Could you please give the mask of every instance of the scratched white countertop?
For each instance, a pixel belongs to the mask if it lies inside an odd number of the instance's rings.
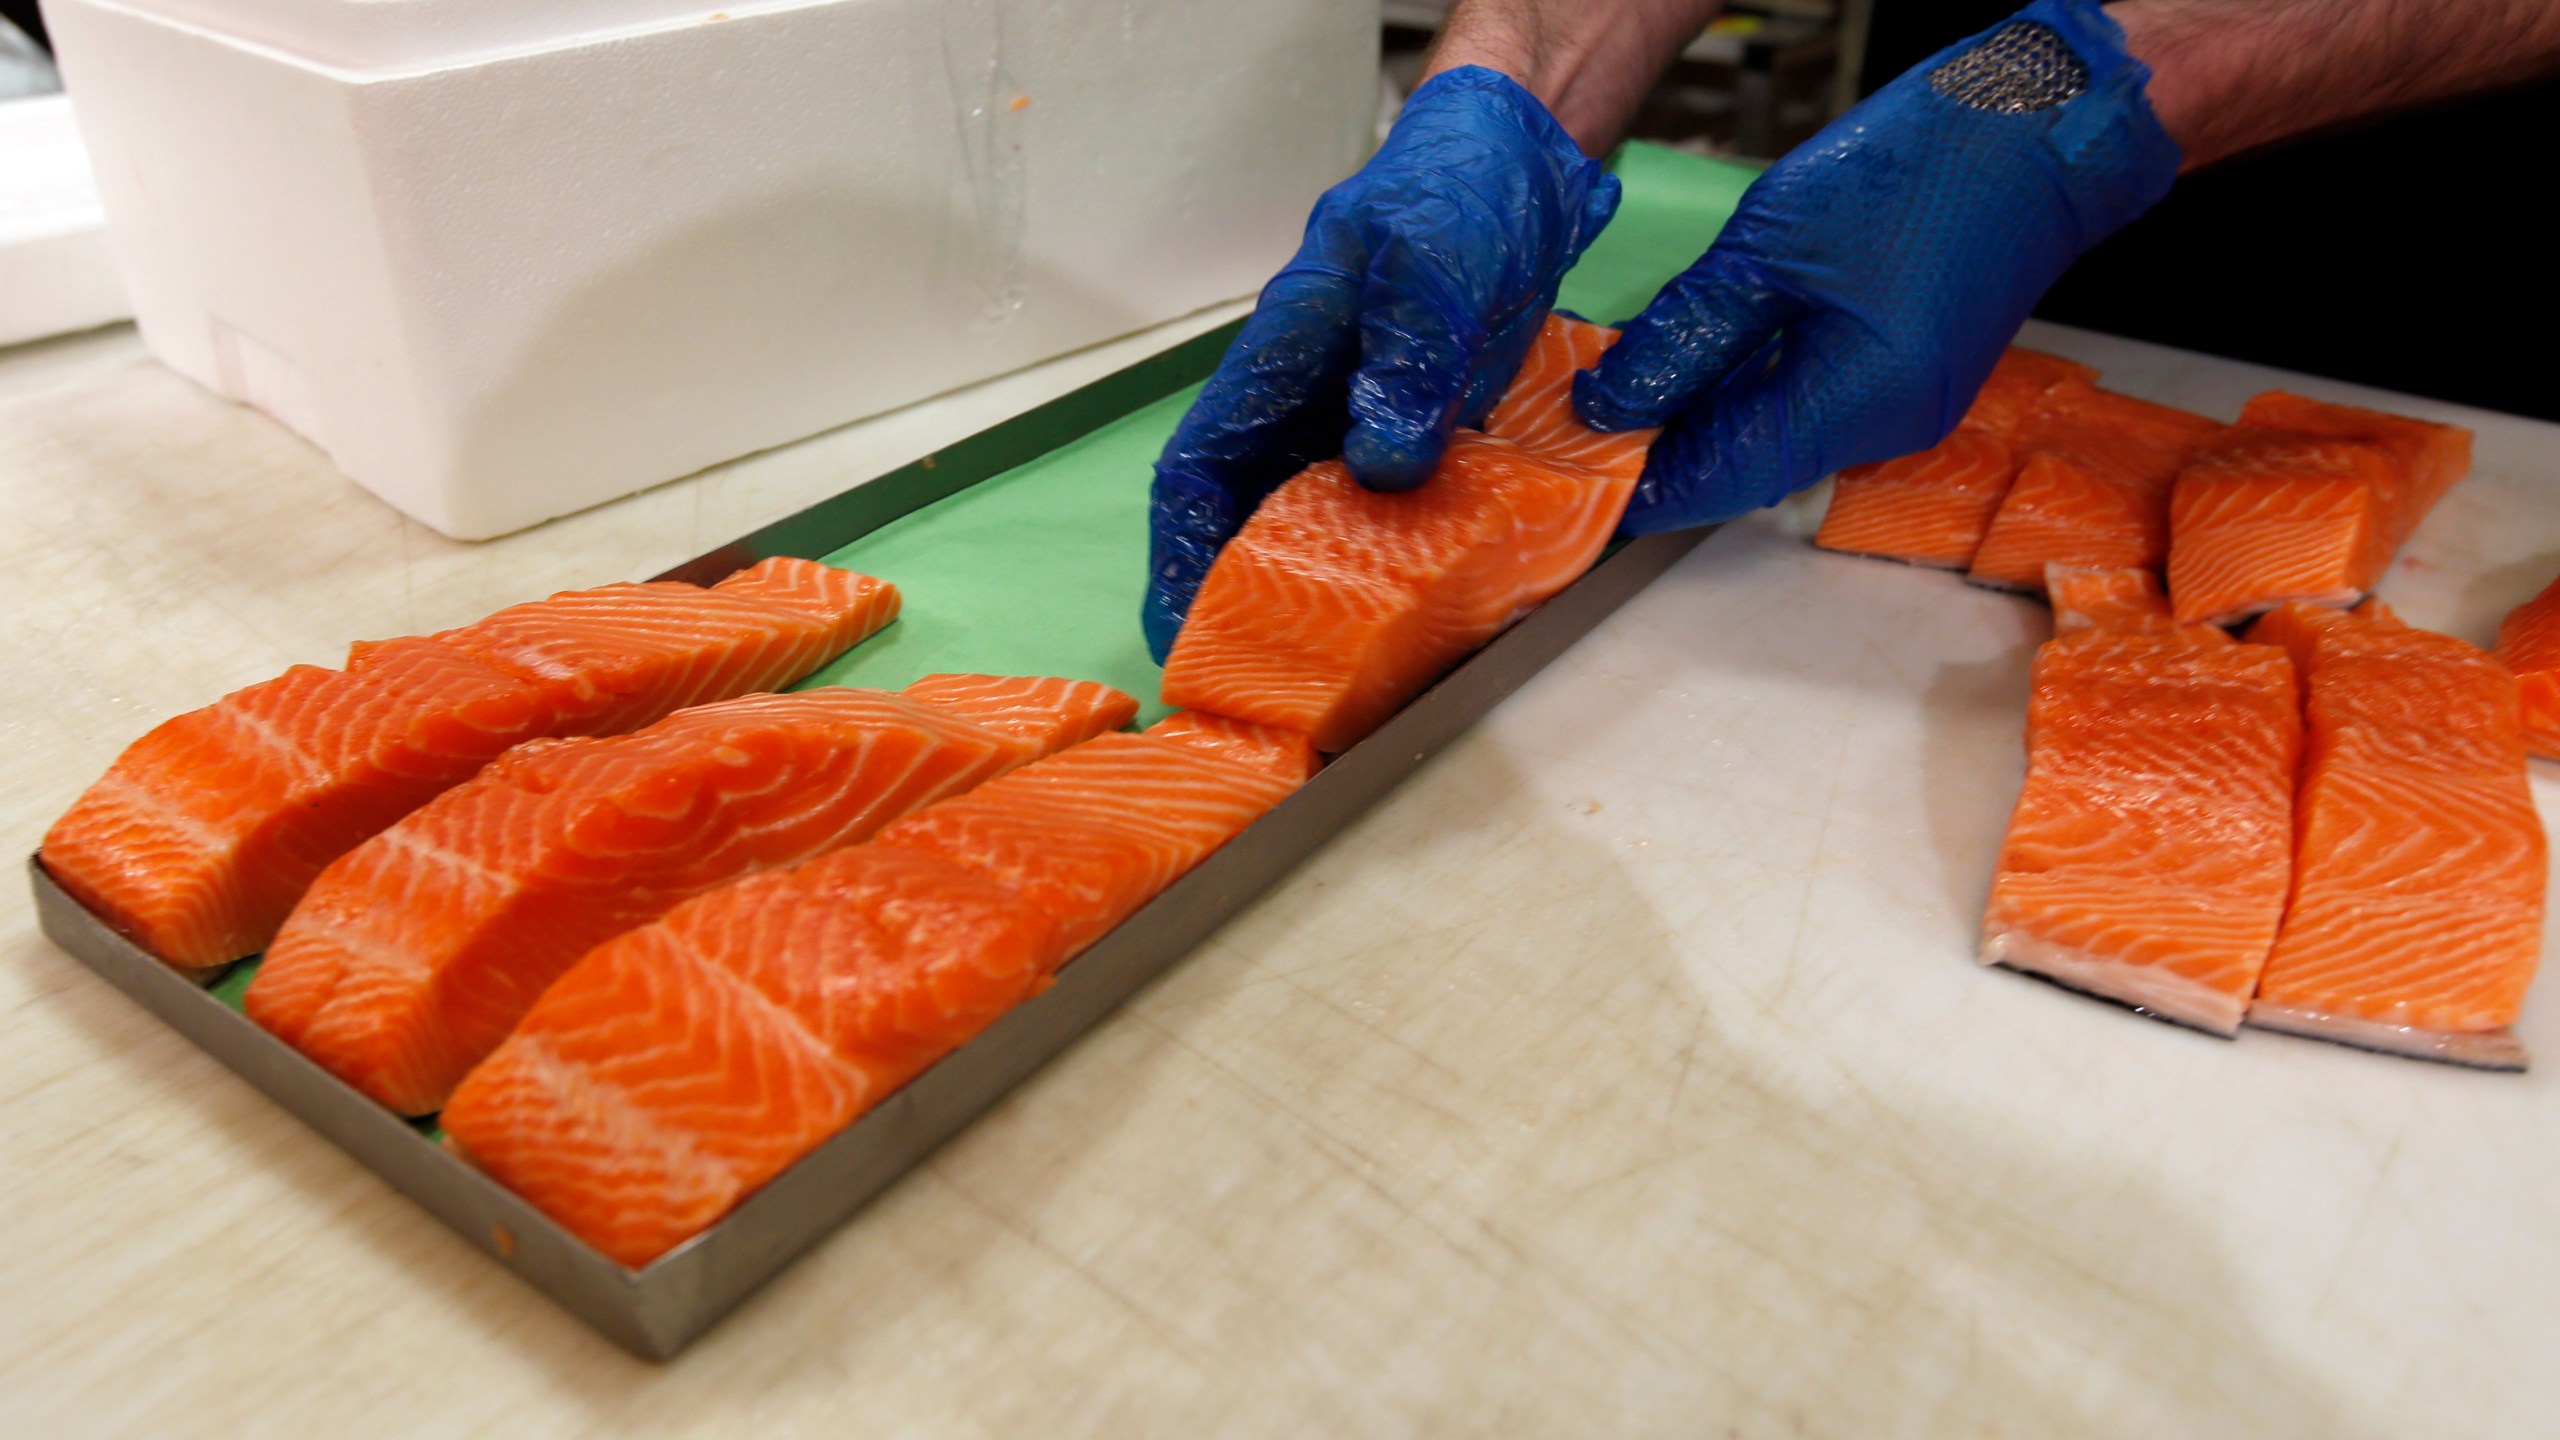
[[[1201,950],[667,1366],[637,1362],[587,1331],[42,940],[16,881],[0,901],[0,1432],[14,1435],[711,1436],[2528,1436],[2560,1425],[2560,1000],[2539,995],[2520,1029],[2546,1066],[2528,1077],[2478,1075],[2257,1034],[2226,1044],[1972,963],[1986,876],[2020,772],[2019,729],[2041,609],[1937,574],[1812,552],[1813,498],[1721,532]],[[346,485],[301,441],[159,369],[126,329],[0,353],[0,565],[11,662],[0,669],[0,834],[22,849],[134,733],[293,661],[333,661],[349,637],[425,630],[553,589],[648,573],[1115,367],[1221,315],[1044,367],[481,546],[442,541]],[[2477,639],[2560,568],[2560,428],[2305,380],[2298,387],[2475,425],[2480,467],[2423,529],[2383,587],[2412,620]],[[2027,339],[2099,363],[2122,389],[2227,416],[2273,372],[2040,326]]]

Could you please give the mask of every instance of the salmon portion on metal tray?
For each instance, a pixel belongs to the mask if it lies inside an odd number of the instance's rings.
[[[940,675],[900,692],[832,688],[744,698],[688,709],[628,736],[529,743],[365,843],[326,870],[284,926],[245,995],[249,1017],[370,1096],[405,1115],[434,1112],[464,1073],[502,1039],[545,987],[592,947],[730,880],[864,840],[895,818],[1129,721],[1136,701],[1097,682]]]
[[[1177,715],[1144,735],[1107,734],[892,824],[870,842],[729,884],[593,950],[545,993],[507,1040],[465,1078],[441,1118],[451,1143],[482,1168],[613,1259],[636,1269],[701,1231],[787,1167],[1048,984],[1057,969],[1266,812],[1306,778],[1314,757],[1303,738]]]
[[[310,883],[329,863],[522,742],[542,737],[612,734],[651,722],[680,707],[776,687],[807,674],[894,619],[899,595],[885,582],[801,559],[771,559],[707,588],[672,582],[612,585],[512,607],[456,631],[354,646],[346,669],[302,666],[163,723],[132,744],[44,836],[43,863],[65,890],[165,962],[184,969],[209,969],[263,949]]]
[[[2239,644],[2211,626],[2163,627],[2156,587],[2131,578],[2114,584],[2056,567],[2055,579],[2072,586],[2072,614],[2092,622],[2045,644],[2037,653],[2027,727],[2028,769],[2000,854],[1984,923],[1981,957],[2219,1035],[2237,1031],[2277,937],[2292,868],[2294,784],[2302,731],[2292,661],[2280,646]],[[2090,590],[2113,595],[2118,603],[2092,604]]]
[[[1551,313],[1504,394],[1485,421],[1483,432],[1509,441],[1548,459],[1581,466],[1604,476],[1640,476],[1655,432],[1647,429],[1605,433],[1582,424],[1570,398],[1575,373],[1596,366],[1619,333],[1613,329],[1565,315]]]
[[[1958,570],[1968,568],[2015,476],[2021,458],[2012,446],[2025,419],[2048,392],[2065,381],[2094,382],[2098,374],[2092,367],[2033,350],[2013,346],[2005,352],[1955,430],[1936,446],[1895,459],[1843,469],[1834,479],[1833,493],[1814,542],[1824,548]]]
[[[1600,556],[1632,494],[1654,432],[1601,433],[1582,425],[1571,409],[1571,375],[1597,359],[1616,332],[1554,315],[1483,432],[1460,431],[1433,476],[1411,492],[1381,495],[1362,488],[1339,460],[1312,465],[1268,496],[1212,565],[1166,664],[1162,694],[1168,704],[1304,732],[1326,753],[1347,749],[1465,656],[1578,577]]]
[[[1163,719],[1145,732],[1153,738],[1195,747],[1289,779],[1294,785],[1309,780],[1321,766],[1322,759],[1309,738],[1299,732],[1269,727],[1196,711],[1181,711]]]
[[[2299,836],[2292,901],[2247,1022],[2362,1047],[2493,1069],[2524,1069],[2528,1057],[2511,1031],[2537,967],[2542,945],[2547,865],[2545,836],[2529,790],[2516,683],[2493,658],[2460,640],[2405,625],[2377,604],[2348,613],[2293,604],[2273,612],[2250,633],[2289,649],[2306,678],[2307,751],[2299,795]]]

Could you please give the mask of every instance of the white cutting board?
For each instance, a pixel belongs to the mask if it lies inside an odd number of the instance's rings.
[[[621,1355],[36,937],[21,895],[0,906],[0,1191],[18,1243],[0,1252],[0,1432],[66,1436],[1064,1436],[2273,1437],[2550,1436],[2560,1411],[2560,989],[2536,997],[2521,1028],[2545,1068],[2523,1078],[2454,1071],[2268,1035],[2217,1042],[1973,963],[1974,925],[2018,773],[2027,667],[2045,612],[1936,574],[1810,550],[1811,502],[1722,531],[1225,931],[667,1367]],[[133,730],[232,681],[599,575],[645,573],[981,422],[918,438],[923,411],[774,453],[485,547],[442,543],[337,483],[319,457],[149,365],[128,335],[0,362],[0,493],[35,529],[4,571],[29,663],[0,675],[0,800],[22,845]],[[2451,495],[2384,588],[2411,618],[2477,638],[2560,564],[2560,427],[2480,416],[2480,472]],[[2124,389],[2228,416],[2272,374],[2043,328],[2026,338],[2100,364]],[[230,479],[231,512],[167,503],[210,466]]]
[[[1589,1044],[1524,1048],[1517,1063],[1588,1099],[1514,1163],[1534,1180],[1490,1207],[1541,1244],[1663,1355],[1595,1345],[1588,1361],[1675,1391],[1680,1352],[1817,1434],[2560,1434],[2560,979],[2547,980],[2518,1028],[2541,1067],[2522,1079],[2422,1065],[2275,1035],[2220,1042],[1973,962],[1979,914],[2019,777],[2030,659],[2051,625],[2041,604],[1968,587],[1952,575],[1812,549],[1828,487],[1727,528],[1526,690],[1400,808],[1404,845],[1369,847],[1367,860],[1483,906],[1479,944],[1531,950],[1590,984],[1541,986]],[[2488,645],[2504,613],[2560,573],[2560,429],[2049,326],[2021,340],[2098,365],[2111,387],[2229,419],[2248,395],[2274,386],[2476,427],[2477,467],[2426,522],[2379,589],[2411,621]],[[2543,814],[2560,817],[2560,766],[2534,765]],[[1489,790],[1518,827],[1506,835],[1476,816]],[[1379,899],[1394,893],[1381,873],[1354,882]]]

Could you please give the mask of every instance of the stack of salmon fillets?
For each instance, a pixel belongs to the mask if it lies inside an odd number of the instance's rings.
[[[705,588],[673,582],[612,585],[510,607],[468,626],[428,636],[357,644],[343,670],[303,665],[159,725],[132,745],[43,837],[46,868],[73,895],[163,960],[185,970],[209,970],[263,949],[316,876],[336,859],[517,745],[548,737],[618,735],[688,706],[768,689],[797,679],[889,623],[899,609],[896,589],[874,578],[800,560],[776,557]]]
[[[2180,624],[2144,571],[2079,572],[2056,566],[2049,575],[2058,635],[2037,653],[2027,737],[2029,764],[1986,909],[1982,957],[2220,1034],[2248,1024],[2487,1068],[2523,1069],[2526,1054],[2510,1032],[2540,957],[2547,867],[2544,834],[2529,794],[2517,683],[2494,658],[2456,639],[2404,625],[2377,601],[2348,612],[2289,602],[2261,619],[2241,641],[2210,625]]]
[[[2048,594],[2056,636],[2037,653],[2027,730],[2029,769],[1998,861],[1981,957],[2222,1035],[2247,1024],[2488,1068],[2522,1069],[2526,1055],[2510,1032],[2540,956],[2546,844],[2525,777],[2527,744],[2560,753],[2560,585],[2508,622],[2498,659],[2453,638],[2406,626],[2368,595],[2422,518],[2470,466],[2471,434],[2462,428],[2270,392],[2251,399],[2231,426],[2097,388],[2090,368],[2030,350],[2009,351],[1954,434],[1928,452],[1841,473],[1817,544],[1966,571],[1974,582]]]
[[[2344,607],[2367,595],[2426,513],[2470,467],[2471,434],[2459,428],[2273,392],[2254,397],[2232,425],[2102,389],[2087,365],[2015,347],[2004,356],[1953,434],[1926,452],[1842,471],[1815,543],[1828,548],[1965,571],[1976,584],[2034,592],[2044,589],[2044,565],[2162,571],[2177,621],[2231,625],[2291,601]]]
[[[210,972],[263,947],[244,995],[249,1017],[356,1089],[403,1115],[441,1114],[448,1141],[611,1258],[637,1267],[682,1241],[1048,983],[1055,972],[1309,778],[1318,756],[1304,735],[1183,713],[1134,734],[1135,699],[1096,681],[938,674],[895,692],[829,687],[774,694],[894,618],[898,595],[886,583],[806,560],[775,559],[708,588],[666,583],[567,593],[437,636],[358,646],[344,671],[304,667],[165,724],[134,744],[45,838],[46,870],[100,917],[179,968]]]

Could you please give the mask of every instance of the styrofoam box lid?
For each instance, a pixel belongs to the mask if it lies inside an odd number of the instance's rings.
[[[106,0],[114,6],[326,66],[357,71],[424,71],[631,33],[847,0],[747,0],[723,5],[716,0]]]

